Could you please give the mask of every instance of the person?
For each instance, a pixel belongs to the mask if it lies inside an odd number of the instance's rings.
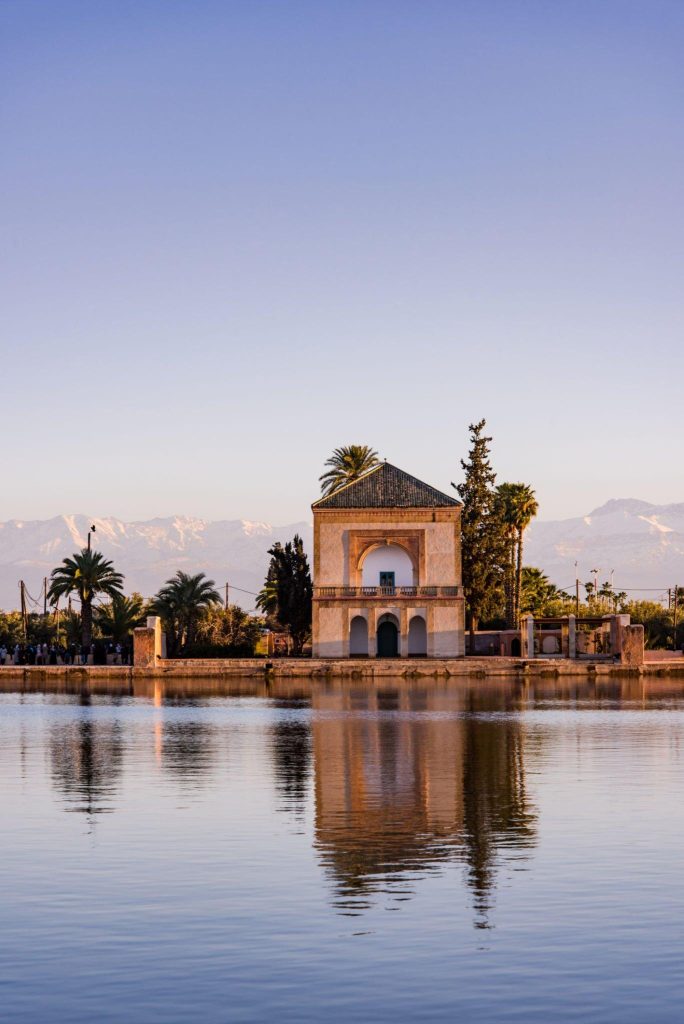
[[[0,665],[5,665],[7,654],[7,650],[4,644],[0,648]]]

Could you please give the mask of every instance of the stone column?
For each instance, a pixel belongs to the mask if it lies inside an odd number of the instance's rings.
[[[402,658],[408,657],[408,609],[404,606],[400,608],[399,615],[400,626],[399,647],[399,653]]]
[[[161,619],[156,616],[149,616],[146,621],[146,626],[134,629],[134,638],[133,663],[136,668],[155,668],[162,656],[162,642]]]
[[[568,648],[567,657],[570,659],[577,659],[576,623],[576,619],[575,615],[568,615]]]
[[[369,658],[373,658],[377,656],[377,611],[375,607],[368,607],[368,654]]]
[[[630,625],[630,618],[629,614],[613,614],[610,618],[611,653],[615,658],[621,655],[623,643],[623,630]]]
[[[530,614],[522,616],[521,622],[521,654],[523,658],[534,658],[534,617]]]

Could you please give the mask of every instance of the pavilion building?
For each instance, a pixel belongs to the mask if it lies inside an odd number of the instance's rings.
[[[326,658],[373,657],[417,657],[454,658],[464,656],[464,602],[461,574],[460,502],[386,462],[313,503],[314,541],[313,657]]]

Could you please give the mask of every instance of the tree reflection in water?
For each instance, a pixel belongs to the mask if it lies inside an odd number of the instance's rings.
[[[53,782],[68,804],[67,810],[86,814],[92,826],[96,815],[113,810],[112,802],[117,790],[122,770],[123,752],[123,738],[121,724],[117,721],[98,721],[89,714],[92,699],[88,693],[83,692],[79,702],[83,710],[78,720],[51,728],[49,742],[51,769]]]
[[[519,718],[491,715],[493,701],[491,693],[479,696],[477,691],[470,691],[468,699],[469,715],[462,721],[465,735],[463,770],[464,837],[469,883],[473,891],[477,927],[488,928],[495,883],[496,868],[502,851],[509,851],[509,858],[534,845],[536,838],[536,812],[530,807],[525,787],[523,731]],[[502,691],[495,702],[496,710],[515,711],[516,702],[510,691]]]
[[[315,842],[323,865],[335,883],[334,902],[340,913],[359,915],[381,896],[395,902],[410,898],[418,879],[450,862],[463,861],[474,897],[477,927],[488,927],[496,872],[504,851],[516,851],[515,856],[535,843],[535,814],[528,804],[524,785],[523,729],[519,718],[506,715],[491,716],[491,710],[511,710],[512,690],[466,692],[439,685],[402,683],[399,687],[347,687],[314,693],[313,739],[316,801]]]
[[[163,722],[161,749],[161,762],[164,770],[176,777],[180,783],[190,787],[196,786],[204,782],[205,778],[212,773],[215,753],[213,738],[214,728],[207,723],[196,719],[177,719]]]
[[[303,820],[312,771],[312,749],[310,724],[299,716],[300,711],[310,708],[310,698],[275,698],[272,703],[283,715],[274,725],[272,735],[272,748],[276,788],[280,799],[279,809],[292,812],[299,821]]]

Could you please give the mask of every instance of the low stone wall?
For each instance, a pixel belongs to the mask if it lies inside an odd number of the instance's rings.
[[[627,665],[615,662],[543,658],[526,659],[499,657],[467,658],[461,659],[402,659],[336,660],[303,658],[261,659],[211,659],[157,660],[155,666],[0,666],[0,683],[6,679],[17,679],[33,684],[46,680],[64,680],[72,684],[96,685],[98,681],[118,681],[124,684],[134,679],[253,678],[365,679],[388,678],[440,678],[551,677],[622,676],[631,675],[654,676],[684,676],[684,659],[668,659],[637,665]]]

